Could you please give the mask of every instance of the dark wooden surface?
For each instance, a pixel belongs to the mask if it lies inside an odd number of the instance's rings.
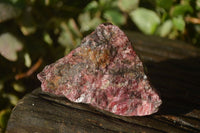
[[[127,32],[130,39],[133,43],[136,50],[144,62],[149,77],[151,82],[160,92],[162,97],[163,103],[158,113],[149,116],[139,117],[127,117],[119,116],[103,111],[94,108],[85,104],[76,104],[69,101],[63,97],[58,97],[42,92],[40,88],[35,90],[30,94],[26,95],[17,105],[13,110],[7,126],[7,133],[60,133],[133,133],[137,132],[156,133],[156,132],[185,133],[200,132],[200,50],[179,41],[175,41],[151,36],[145,36],[137,33]]]

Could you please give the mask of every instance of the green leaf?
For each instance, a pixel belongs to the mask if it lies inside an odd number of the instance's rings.
[[[51,46],[53,43],[53,41],[48,33],[44,33],[43,36],[44,41]]]
[[[75,28],[73,24],[71,23],[73,22],[68,22],[68,25],[66,22],[62,22],[60,26],[61,26],[61,31],[60,35],[58,39],[58,41],[61,45],[65,47],[65,54],[67,54],[73,49],[80,43],[80,38],[76,36],[79,36],[80,33],[73,28]]]
[[[10,109],[5,109],[1,111],[0,114],[0,128],[1,128],[5,129],[7,124],[8,119],[10,115],[10,111],[11,113]]]
[[[16,8],[12,5],[7,3],[0,3],[0,23],[11,19],[15,18],[19,16],[21,12],[22,11]]]
[[[166,37],[170,32],[172,30],[173,24],[171,20],[168,20],[166,21],[160,26],[158,30],[158,34],[162,37]]]
[[[153,34],[155,31],[160,22],[160,19],[157,14],[153,11],[148,9],[142,8],[137,8],[137,9],[133,11],[129,14],[132,20],[143,33],[148,34]]]
[[[97,1],[91,1],[85,8],[84,10],[87,11],[96,10],[98,8],[98,4]]]
[[[34,18],[30,12],[26,11],[25,11],[21,17],[21,20],[20,18],[18,22],[20,25],[20,29],[25,36],[35,33],[36,29],[36,23],[34,19]]]
[[[200,0],[196,0],[196,9],[199,10],[200,10]]]
[[[18,102],[19,99],[16,95],[12,94],[6,94],[6,96],[10,101],[11,104],[15,106]]]
[[[96,17],[95,17],[92,19],[91,20],[89,24],[90,29],[95,29],[98,25],[102,23],[102,20],[100,18]]]
[[[26,67],[30,67],[32,63],[30,56],[28,53],[25,53],[24,56],[25,61],[25,65]]]
[[[68,26],[70,30],[73,34],[74,36],[78,37],[82,37],[82,35],[74,19],[70,18],[68,22]]]
[[[179,34],[177,30],[175,29],[173,29],[171,33],[170,33],[168,37],[171,39],[176,39]]]
[[[20,29],[21,31],[25,36],[35,33],[36,29],[36,27],[32,26],[29,27],[25,26],[21,26]]]
[[[17,56],[17,52],[21,50],[22,50],[23,46],[21,42],[15,37],[12,34],[8,33],[4,33],[0,35],[0,54],[7,59],[11,61],[16,61],[18,57]]]
[[[107,10],[106,12],[105,10],[104,16],[106,19],[116,25],[121,25],[125,24],[126,20],[125,16],[123,14],[116,10]]]
[[[185,22],[182,16],[177,16],[179,17],[175,17],[172,19],[174,27],[178,30],[180,31],[184,31],[185,27]]]
[[[184,4],[186,5],[178,5],[173,8],[171,15],[174,17],[175,17],[182,15],[186,15],[184,14],[188,12],[191,13],[193,12],[193,8],[188,4]]]
[[[89,12],[85,12],[85,13],[80,14],[78,18],[81,28],[80,30],[84,32],[85,31],[91,30],[90,29],[90,28],[89,24],[91,19],[90,16]]]
[[[165,9],[168,10],[170,9],[173,3],[173,0],[156,0],[156,2],[157,6]]]
[[[102,7],[107,5],[107,3],[111,0],[99,0],[99,5],[102,6]]]
[[[129,12],[137,8],[139,3],[139,0],[118,0],[118,6],[121,10],[125,12]]]
[[[98,3],[98,7],[99,11],[103,11],[112,9],[117,7],[117,1],[115,0],[99,0]]]
[[[18,92],[24,92],[25,90],[24,86],[18,83],[14,83],[13,86],[14,90]]]
[[[81,25],[81,29],[79,29],[83,32],[87,32],[86,31],[92,30],[97,27],[101,22],[102,24],[102,20],[98,17],[96,16],[91,19],[90,13],[89,12],[85,12],[85,13],[80,14],[78,18],[79,24]]]
[[[73,39],[73,37],[66,23],[64,22],[62,22],[60,26],[61,26],[61,31],[60,35],[58,39],[58,41],[62,46],[67,47],[72,46],[74,44]]]

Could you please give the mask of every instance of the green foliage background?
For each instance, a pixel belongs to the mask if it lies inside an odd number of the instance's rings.
[[[80,44],[82,38],[93,30],[99,24],[105,22],[111,22],[125,30],[132,30],[141,32],[150,35],[155,35],[172,39],[179,39],[188,42],[192,45],[199,47],[200,45],[200,0],[140,0],[79,0],[74,1],[68,0],[1,0],[0,5],[0,131],[4,131],[12,108],[16,105],[19,99],[21,98],[27,93],[40,86],[40,84],[35,75],[47,64],[49,64],[62,57]]]

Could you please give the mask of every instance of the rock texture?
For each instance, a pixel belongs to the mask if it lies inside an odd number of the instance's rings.
[[[45,67],[43,71],[38,74],[38,78],[42,83],[42,90],[51,93],[58,95],[63,95],[71,101],[79,103],[86,103],[98,108],[120,115],[127,116],[138,116],[149,115],[158,111],[158,108],[162,103],[160,98],[156,91],[150,84],[144,72],[142,63],[132,47],[130,42],[125,34],[118,27],[111,24],[102,24],[97,27],[95,31],[83,39],[81,45],[66,56],[60,59],[54,63]]]

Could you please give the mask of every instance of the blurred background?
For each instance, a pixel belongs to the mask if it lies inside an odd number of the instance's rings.
[[[24,95],[41,86],[36,77],[37,73],[41,71],[45,65],[52,63],[67,54],[73,49],[80,45],[81,39],[97,27],[100,23],[109,22],[119,26],[122,30],[136,31],[144,34],[182,40],[196,47],[200,47],[200,0],[134,0],[78,0],[74,1],[70,0],[1,0],[0,3],[0,132],[5,130],[6,124],[12,109]]]

